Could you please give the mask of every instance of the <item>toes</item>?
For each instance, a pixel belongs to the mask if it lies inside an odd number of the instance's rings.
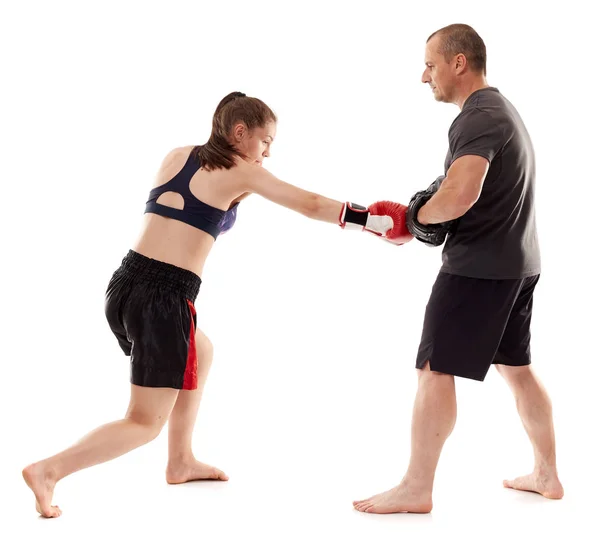
[[[61,509],[57,506],[50,506],[39,511],[42,516],[46,518],[54,518],[58,517],[63,514],[62,513]]]
[[[228,476],[221,470],[215,467],[206,467],[208,471],[208,475],[209,479],[219,480],[222,481],[226,481],[228,480]]]
[[[183,483],[190,481],[210,480],[225,481],[230,480],[226,473],[219,469],[203,463],[197,462],[195,465],[188,465],[184,467],[167,467],[166,476],[167,482],[171,484]]]
[[[367,512],[370,507],[372,507],[372,503],[366,502],[362,502],[355,504],[355,508],[359,511],[363,512]]]
[[[375,495],[363,500],[353,502],[355,508],[362,512],[369,512],[374,507],[377,502],[379,495]]]
[[[513,480],[504,480],[503,483],[504,487],[521,491],[530,491],[537,492],[536,485],[530,480],[526,479],[517,479]]]
[[[505,488],[518,489],[523,489],[523,487],[528,484],[524,484],[522,480],[514,479],[512,480],[505,480],[504,479],[503,484]]]

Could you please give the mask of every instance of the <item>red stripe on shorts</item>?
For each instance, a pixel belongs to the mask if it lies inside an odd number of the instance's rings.
[[[191,315],[190,330],[188,344],[188,350],[186,366],[184,375],[183,388],[185,390],[193,390],[197,388],[197,355],[195,339],[195,328],[194,317],[196,316],[196,312],[194,306],[191,301],[187,300]]]

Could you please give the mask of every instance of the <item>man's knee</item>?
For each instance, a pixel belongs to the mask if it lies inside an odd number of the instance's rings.
[[[455,376],[448,374],[431,370],[430,363],[428,360],[423,367],[424,368],[417,369],[419,380],[431,380],[431,379],[439,381],[453,381]]]
[[[532,372],[531,365],[513,366],[496,363],[495,366],[497,370],[504,379],[510,383],[517,383],[528,379],[532,376]]]

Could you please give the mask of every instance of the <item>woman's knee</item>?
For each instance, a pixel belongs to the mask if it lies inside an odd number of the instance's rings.
[[[132,385],[132,396],[125,417],[129,421],[143,427],[151,438],[157,437],[166,423],[169,417],[177,398],[178,390],[167,388],[161,388],[141,387]]]
[[[160,433],[168,420],[168,415],[165,416],[154,413],[142,411],[135,408],[130,408],[127,412],[125,418],[129,421],[143,428],[148,437],[149,440],[156,438]]]

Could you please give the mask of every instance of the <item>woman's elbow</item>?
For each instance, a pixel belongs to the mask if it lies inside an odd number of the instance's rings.
[[[320,195],[314,193],[310,193],[306,198],[303,203],[302,208],[300,212],[305,216],[311,219],[317,219],[320,215],[321,210],[323,207],[323,200]]]

